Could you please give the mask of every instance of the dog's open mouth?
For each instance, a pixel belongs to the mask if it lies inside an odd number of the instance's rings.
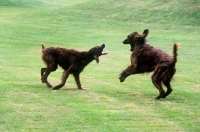
[[[103,50],[102,55],[105,55],[109,53],[105,51],[104,51]]]
[[[109,53],[105,51],[102,51],[101,55],[105,55]],[[100,46],[104,49],[105,48],[105,44],[103,44]]]

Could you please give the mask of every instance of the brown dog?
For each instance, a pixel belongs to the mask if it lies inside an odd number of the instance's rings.
[[[174,44],[173,51],[173,57],[169,56],[168,54],[163,51],[159,49],[157,49],[145,43],[145,39],[148,34],[148,29],[145,29],[142,35],[136,32],[131,33],[123,42],[125,44],[130,44],[131,46],[131,51],[134,51],[131,55],[131,65],[126,68],[120,75],[119,80],[120,78],[120,82],[123,82],[126,78],[127,77],[133,74],[147,73],[150,72],[154,71],[153,75],[152,76],[152,81],[155,86],[159,91],[159,95],[155,98],[157,99],[164,98],[169,95],[172,91],[172,86],[171,88],[170,82],[172,78],[176,71],[175,65],[177,61],[177,51],[178,47],[177,44]],[[167,91],[166,94],[164,90],[162,87],[162,82],[167,87]]]
[[[105,44],[101,44],[103,45],[93,47],[88,51],[83,51],[81,52],[73,49],[69,49],[56,47],[45,48],[43,44],[42,47],[42,59],[46,65],[48,67],[44,68],[41,68],[41,78],[42,82],[46,84],[48,87],[52,87],[52,86],[47,80],[48,77],[51,72],[56,70],[58,67],[58,65],[62,67],[64,70],[61,83],[53,88],[53,90],[57,90],[64,86],[69,75],[72,74],[74,76],[78,89],[82,89],[79,77],[79,75],[85,67],[86,66],[95,59],[98,64],[99,62],[99,56],[107,54],[106,52],[103,52],[104,47],[105,49]]]

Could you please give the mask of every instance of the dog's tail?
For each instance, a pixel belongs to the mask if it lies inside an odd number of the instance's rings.
[[[43,43],[42,46],[42,51],[43,53],[45,49],[46,49]]]
[[[42,50],[46,49],[45,48],[44,44],[42,44]]]
[[[176,65],[174,64],[177,62],[177,58],[178,54],[177,55],[178,48],[178,44],[176,42],[173,47],[173,60],[172,64]]]

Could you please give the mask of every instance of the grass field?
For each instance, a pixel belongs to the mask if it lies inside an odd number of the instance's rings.
[[[103,0],[99,1],[89,0],[57,0],[56,2],[52,0],[33,0],[30,2],[27,0],[0,0],[0,116],[0,132],[24,131],[43,132],[49,131],[70,132],[111,132],[134,131],[145,132],[150,131],[159,132],[196,132],[200,131],[200,62],[200,46],[199,42],[200,38],[200,0],[165,1],[147,0],[143,1],[137,0]],[[148,28],[149,30],[148,43],[155,47],[160,48],[172,55],[173,43],[177,42],[180,45],[178,53],[177,71],[172,82],[173,93],[165,99],[157,100],[153,100],[158,94],[158,92],[151,82],[150,78],[151,74],[129,76],[124,83],[120,83],[118,78],[121,71],[127,67],[130,63],[130,47],[121,43],[128,34],[134,31],[141,32]],[[69,77],[65,86],[57,91],[53,91],[40,82],[40,69],[45,66],[41,59],[41,44],[44,43],[46,47],[55,46],[78,49],[79,50],[87,50],[94,46],[104,43],[107,44],[105,50],[109,52],[108,55],[100,57],[100,63],[96,65],[95,61],[88,65],[81,74],[81,81],[83,88],[88,90],[79,91],[72,76]],[[54,86],[60,83],[62,69],[60,68],[55,72],[51,73],[49,80]]]

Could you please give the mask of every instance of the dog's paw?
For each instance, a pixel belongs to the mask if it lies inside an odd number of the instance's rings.
[[[47,84],[46,83],[47,87],[51,88],[54,87],[50,84]]]
[[[78,90],[86,90],[88,89],[84,89],[81,87],[82,88],[78,88]]]
[[[154,99],[157,100],[161,98],[158,96]]]
[[[59,90],[59,88],[54,87],[53,89],[54,91]]]
[[[165,98],[167,96],[163,95],[160,95],[155,98],[156,100],[161,98]]]

